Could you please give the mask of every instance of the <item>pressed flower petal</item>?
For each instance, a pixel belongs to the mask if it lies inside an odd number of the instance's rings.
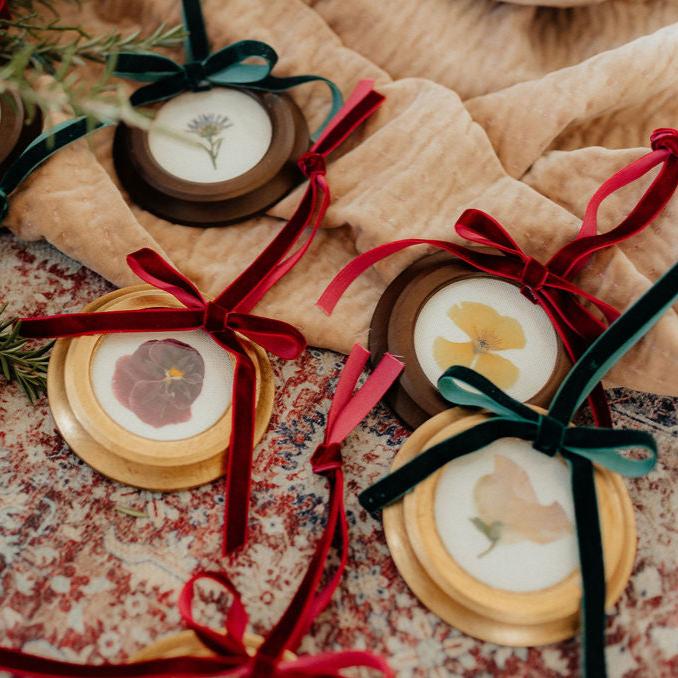
[[[516,365],[509,360],[493,353],[478,353],[471,367],[494,383],[497,386],[505,390],[509,388],[517,381],[520,372]]]
[[[183,423],[189,421],[192,415],[190,406],[177,401],[163,383],[155,382],[138,382],[131,391],[129,401],[131,410],[144,422],[156,428],[171,424]]]
[[[502,527],[499,541],[503,543],[514,543],[527,540],[537,543],[543,544],[555,541],[572,532],[572,524],[559,502],[553,502],[548,505],[541,505],[528,475],[520,465],[502,455],[494,455],[495,471],[478,479],[474,488],[474,498],[479,519],[482,524],[489,525],[499,523]]]
[[[129,355],[121,357],[117,360],[112,382],[113,393],[119,402],[124,406],[129,408],[129,395],[138,378],[135,368],[135,363],[133,355]]]
[[[523,348],[526,342],[522,327],[516,319],[500,314],[488,305],[478,302],[462,302],[451,307],[448,313],[449,317],[472,339],[478,340],[483,339],[488,341],[487,350],[504,350],[512,348]]]
[[[470,367],[474,357],[474,348],[472,342],[451,342],[441,337],[437,337],[434,342],[433,351],[434,358],[439,367],[444,370],[453,365],[460,365]]]

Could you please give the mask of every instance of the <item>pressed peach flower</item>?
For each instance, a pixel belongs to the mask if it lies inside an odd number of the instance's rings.
[[[491,542],[487,550],[478,555],[485,555],[498,543],[515,543],[523,541],[545,544],[556,541],[572,531],[573,527],[561,504],[555,501],[547,505],[540,504],[527,474],[518,464],[499,454],[494,457],[495,471],[478,479],[474,489],[474,498],[478,516],[471,519],[473,523]]]
[[[454,364],[473,368],[501,388],[506,389],[515,383],[519,375],[519,370],[510,360],[495,354],[499,351],[524,348],[527,343],[521,325],[516,319],[501,315],[488,305],[476,302],[462,302],[451,307],[448,314],[452,321],[470,338],[470,342],[452,342],[438,336],[435,340],[433,349],[436,362],[443,371]]]

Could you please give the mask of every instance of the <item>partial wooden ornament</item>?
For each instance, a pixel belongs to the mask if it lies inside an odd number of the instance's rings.
[[[172,658],[185,656],[202,657],[215,657],[215,653],[204,645],[192,630],[187,630],[178,633],[163,637],[133,655],[131,662],[138,662],[156,659]],[[246,632],[243,637],[243,641],[250,656],[254,656],[255,652],[265,639],[261,635]],[[285,661],[292,661],[298,657],[287,649],[282,656]]]
[[[402,358],[405,363],[405,368],[399,378],[388,392],[385,399],[393,410],[408,427],[415,429],[432,417],[449,408],[450,404],[442,396],[426,374],[418,358],[415,340],[415,330],[421,311],[436,293],[457,282],[469,280],[487,281],[494,280],[516,289],[520,286],[478,271],[446,253],[440,252],[422,258],[410,266],[394,279],[384,292],[375,308],[370,325],[369,344],[372,364],[376,365],[385,353],[389,352]],[[528,403],[540,406],[547,406],[570,367],[571,363],[557,334],[553,330],[553,341],[557,343],[556,356],[553,366],[544,377],[542,386],[528,399]],[[536,313],[544,313],[540,307],[535,306]]]
[[[396,566],[410,588],[424,605],[446,622],[471,636],[501,645],[527,647],[557,642],[574,636],[579,628],[581,596],[580,576],[577,570],[553,586],[530,592],[513,592],[489,586],[475,578],[458,564],[444,546],[436,526],[433,503],[442,468],[419,485],[401,501],[384,508],[383,519],[386,539]],[[627,585],[635,559],[636,531],[632,504],[620,476],[597,466],[595,474],[606,568],[606,607],[614,605]],[[424,450],[481,422],[485,417],[457,407],[437,415],[415,431],[393,460],[392,470],[404,465]]]
[[[20,96],[14,92],[6,91],[0,94],[0,176],[2,176],[11,164],[30,143],[33,139],[39,135],[42,129],[43,120],[40,108],[36,106],[31,115],[26,108]]]
[[[305,179],[295,163],[309,147],[310,139],[306,120],[296,103],[287,95],[219,87],[205,92],[188,92],[155,106],[157,117],[149,131],[119,123],[116,131],[113,146],[114,165],[121,184],[135,203],[153,214],[176,224],[204,227],[229,225],[263,213]],[[219,158],[229,153],[229,135],[240,135],[240,140],[258,147],[263,133],[249,115],[243,115],[234,123],[229,119],[229,105],[243,104],[253,108],[252,113],[262,111],[270,123],[271,142],[252,167],[246,163],[241,174],[219,179],[217,165]],[[214,166],[214,180],[205,179],[202,172],[189,179],[194,174],[186,164],[201,162],[209,167],[210,159]],[[165,107],[184,107],[163,127],[161,116]],[[172,154],[165,148],[165,159],[161,160],[154,148],[151,135],[157,144],[171,144]],[[233,102],[209,101],[219,96],[236,98]],[[193,148],[197,149],[198,156],[189,155]],[[186,110],[195,111],[188,120]],[[187,120],[187,125],[178,125],[179,120]]]
[[[102,335],[57,340],[53,350],[48,371],[48,400],[58,429],[72,450],[87,463],[105,476],[126,484],[155,491],[173,491],[205,484],[223,475],[231,430],[231,409],[230,405],[212,426],[191,437],[171,440],[153,440],[131,432],[112,419],[98,401],[92,385],[91,364]],[[146,285],[139,285],[118,290],[101,297],[85,307],[84,311],[133,310],[155,307],[182,307],[172,295]],[[255,444],[263,437],[271,417],[274,397],[274,379],[266,352],[260,347],[240,337],[255,365],[257,385],[255,431]]]

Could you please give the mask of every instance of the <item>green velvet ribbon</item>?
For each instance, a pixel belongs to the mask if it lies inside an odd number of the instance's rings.
[[[102,127],[109,125],[109,122],[96,122],[86,116],[82,116],[61,123],[43,132],[32,141],[15,160],[0,178],[0,223],[4,220],[9,208],[8,196],[38,167],[51,156],[64,147]]]
[[[188,37],[185,45],[186,63],[180,64],[169,58],[152,52],[142,53],[121,53],[117,55],[114,73],[118,76],[150,84],[135,91],[130,100],[134,106],[144,105],[168,99],[186,91],[201,91],[217,86],[240,88],[279,93],[303,84],[313,82],[323,82],[329,87],[331,94],[331,108],[321,125],[311,136],[313,140],[317,139],[344,102],[339,87],[329,79],[316,75],[303,75],[287,77],[276,77],[271,74],[278,60],[278,56],[274,49],[264,42],[253,40],[244,40],[236,42],[210,54],[200,0],[183,0],[183,18]],[[256,59],[258,63],[251,63],[251,59]]]
[[[399,499],[419,483],[451,461],[480,449],[501,438],[513,437],[531,441],[535,449],[549,456],[561,455],[570,466],[583,590],[583,610],[584,674],[592,678],[604,677],[606,673],[604,652],[605,602],[605,574],[593,468],[594,463],[622,475],[634,477],[646,474],[654,467],[657,457],[657,444],[650,434],[642,431],[569,426],[571,418],[606,372],[635,344],[644,336],[678,297],[678,264],[676,264],[602,334],[594,341],[565,378],[553,399],[547,414],[541,414],[511,397],[474,370],[460,366],[450,367],[437,382],[441,394],[454,405],[483,408],[493,414],[488,419],[433,446],[362,493],[359,499],[362,506],[373,512]],[[622,450],[645,450],[645,456],[641,459],[624,456]]]

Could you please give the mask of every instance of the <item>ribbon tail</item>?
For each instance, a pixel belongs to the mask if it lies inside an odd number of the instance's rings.
[[[672,266],[662,277],[602,334],[588,347],[562,382],[551,403],[550,414],[562,422],[570,422],[573,414],[608,370],[657,323],[665,310],[673,304],[678,295],[678,263]]]
[[[0,669],[11,671],[12,675],[24,678],[90,678],[95,675],[99,678],[146,678],[151,676],[155,678],[194,678],[221,675],[227,670],[235,668],[243,662],[241,658],[234,659],[225,657],[178,657],[123,664],[78,664],[25,653],[19,650],[0,647]]]
[[[24,338],[61,338],[114,333],[167,331],[190,331],[202,326],[202,312],[183,308],[151,308],[147,309],[59,314],[45,317],[27,318],[20,319],[20,331]]]
[[[426,450],[409,462],[400,467],[365,490],[359,496],[359,503],[368,511],[373,513],[398,500],[418,484],[451,461],[482,448],[498,439],[506,437],[515,437],[532,440],[537,423],[516,420],[505,417],[493,417]]]
[[[563,247],[550,259],[547,265],[552,270],[563,277],[572,278],[578,273],[595,252],[621,242],[645,229],[661,212],[674,193],[678,184],[678,159],[663,149],[651,152],[618,172],[605,182],[593,196],[588,206],[577,238]],[[648,172],[661,161],[665,163],[658,175],[626,218],[610,231],[601,234],[597,234],[597,211],[602,201],[612,193]]]
[[[342,678],[341,670],[349,668],[370,668],[378,671],[386,678],[394,678],[395,674],[385,659],[382,657],[364,650],[349,650],[347,651],[310,656],[301,656],[295,660],[283,663],[277,669],[279,676],[311,676],[317,678],[321,677]]]
[[[605,663],[605,602],[606,588],[601,536],[593,467],[590,461],[574,455],[567,455],[571,468],[571,479],[576,522],[583,593],[582,600],[583,651],[584,657],[583,675],[588,678],[605,678],[607,674]]]
[[[186,55],[190,61],[201,61],[207,58],[209,54],[209,44],[200,0],[182,0],[182,13],[183,23],[187,33],[184,48]]]
[[[234,384],[231,408],[232,425],[227,457],[225,482],[226,498],[224,521],[224,538],[222,546],[224,555],[231,554],[246,544],[251,488],[251,471],[252,467],[256,416],[256,371],[253,362],[234,334],[222,332],[214,335],[222,345],[228,349],[235,358]]]

